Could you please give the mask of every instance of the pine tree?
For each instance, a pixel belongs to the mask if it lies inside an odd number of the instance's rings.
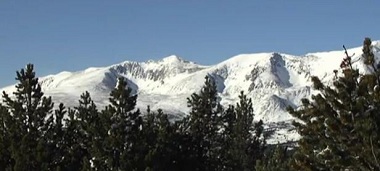
[[[144,118],[143,129],[143,138],[142,136],[144,147],[145,154],[145,159],[144,163],[145,163],[146,170],[163,171],[178,170],[175,167],[174,162],[178,153],[178,148],[175,147],[174,138],[175,130],[173,126],[169,121],[167,114],[164,114],[162,110],[159,109],[157,112],[150,112],[149,106],[147,116],[146,114]]]
[[[194,170],[205,170],[203,171],[213,170],[217,169],[220,163],[219,159],[220,151],[220,146],[218,138],[218,132],[221,127],[221,119],[222,107],[219,103],[219,99],[217,89],[215,82],[212,77],[206,76],[205,79],[205,83],[200,93],[193,93],[189,99],[188,97],[188,105],[191,109],[188,122],[189,122],[188,129],[189,133],[192,138],[192,143],[193,145],[192,150],[194,153],[193,155],[195,160],[193,164]]]
[[[119,78],[117,87],[111,92],[109,100],[111,104],[106,107],[102,115],[109,118],[111,120],[105,122],[108,132],[104,145],[106,156],[105,161],[110,170],[133,170],[143,168],[143,157],[141,156],[139,144],[139,139],[141,135],[142,118],[138,109],[134,110],[135,108],[137,96],[132,94],[132,89],[127,86],[127,82],[123,78]]]
[[[271,149],[266,153],[262,159],[258,160],[257,159],[256,165],[255,167],[256,171],[287,171],[291,170],[290,165],[290,159],[291,157],[290,152],[287,147],[282,147],[284,146],[277,145],[275,148]]]
[[[252,102],[242,91],[239,97],[240,101],[235,105],[237,107],[231,106],[225,111],[223,116],[225,125],[224,132],[224,143],[223,147],[225,151],[224,160],[225,166],[222,168],[225,170],[254,170],[255,166],[256,160],[262,158],[265,147],[265,140],[263,136],[263,121],[254,122],[254,116]]]
[[[66,127],[63,137],[65,156],[65,167],[62,168],[62,170],[80,170],[82,167],[82,163],[84,159],[84,158],[88,156],[88,152],[86,148],[87,143],[86,139],[86,135],[82,132],[81,125],[81,120],[78,120],[77,115],[77,111],[73,110],[74,109],[69,109],[67,113],[67,117],[65,120]]]
[[[178,153],[178,147],[174,144],[175,138],[174,140],[176,130],[170,122],[167,114],[164,114],[162,110],[158,110],[156,115],[157,119],[157,125],[158,131],[157,142],[154,150],[155,154],[155,160],[153,164],[153,170],[157,170],[157,171],[161,170],[164,171],[177,170],[174,164],[174,162],[179,154]]]
[[[83,148],[83,136],[80,132],[79,126],[79,122],[75,116],[75,111],[71,109],[66,109],[66,107],[61,103],[57,109],[55,110],[54,115],[49,116],[48,120],[50,124],[47,133],[45,137],[47,144],[40,144],[47,149],[47,154],[43,160],[47,162],[49,170],[60,170],[64,171],[73,170],[80,170],[82,166],[81,162],[87,152]]]
[[[66,109],[62,103],[57,107],[59,108],[55,110],[54,115],[50,115],[46,121],[50,124],[46,126],[49,128],[47,129],[46,136],[44,136],[44,140],[45,144],[40,144],[40,148],[46,148],[46,154],[44,159],[42,160],[46,161],[47,165],[48,166],[44,166],[50,169],[48,170],[55,170],[59,168],[65,168],[66,163],[62,159],[62,158],[66,158],[69,156],[65,156],[65,146],[63,146],[65,140],[64,138],[65,130],[63,120],[64,122],[64,116],[67,112]]]
[[[12,167],[12,160],[10,150],[9,152],[10,144],[9,129],[5,126],[8,126],[12,123],[8,123],[6,122],[10,119],[9,118],[7,118],[11,116],[6,108],[0,104],[0,168],[4,168],[4,169]]]
[[[197,166],[198,168],[200,166],[193,164],[197,162],[196,154],[194,150],[193,137],[189,130],[190,124],[189,119],[191,118],[187,117],[185,117],[181,120],[175,121],[173,125],[173,138],[172,144],[173,148],[173,152],[171,157],[174,159],[173,161],[171,170],[191,171],[196,170]]]
[[[314,88],[321,93],[313,95],[311,100],[305,99],[302,100],[302,106],[298,109],[289,108],[289,112],[300,121],[294,122],[294,125],[302,137],[298,143],[299,147],[294,156],[294,161],[292,161],[292,167],[297,170],[380,170],[379,160],[380,154],[380,138],[378,134],[380,127],[380,98],[379,79],[372,50],[370,39],[365,39],[363,46],[363,57],[365,64],[369,65],[369,69],[373,69],[371,73],[360,75],[358,70],[353,68],[352,63],[352,57],[346,52],[346,56],[341,65],[343,76],[337,76],[332,87],[327,86],[320,81],[317,77],[312,77]]]
[[[80,136],[78,141],[81,145],[81,150],[84,153],[80,157],[82,160],[83,167],[87,167],[91,159],[96,156],[98,149],[102,148],[101,143],[104,139],[106,132],[101,126],[101,122],[100,115],[95,104],[92,99],[89,92],[87,91],[80,96],[79,105],[75,108],[76,112],[75,114],[78,125],[78,132]]]
[[[35,75],[33,64],[28,64],[25,69],[16,72],[17,74],[16,80],[19,82],[16,86],[16,92],[14,92],[14,98],[10,97],[7,93],[3,92],[3,100],[5,107],[11,114],[11,116],[7,117],[6,126],[9,130],[9,138],[10,148],[9,150],[12,156],[14,163],[13,170],[44,170],[43,166],[45,165],[41,159],[45,158],[46,151],[41,145],[46,144],[43,138],[47,131],[47,125],[49,125],[45,119],[47,116],[52,114],[53,103],[50,97],[44,97],[41,88]]]
[[[223,125],[222,130],[221,139],[222,145],[221,158],[222,162],[221,164],[223,169],[220,170],[233,170],[237,168],[238,166],[238,162],[237,164],[235,159],[234,161],[233,151],[234,145],[235,130],[236,131],[235,127],[236,121],[236,117],[235,106],[233,105],[229,105],[227,109],[223,111],[222,118]]]

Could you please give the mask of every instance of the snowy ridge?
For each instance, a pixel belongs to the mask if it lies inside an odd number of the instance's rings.
[[[318,76],[324,83],[331,83],[334,69],[339,69],[339,65],[345,56],[344,51],[337,51],[310,53],[303,56],[297,56],[280,53],[262,53],[237,55],[216,65],[206,66],[200,65],[173,55],[157,61],[150,60],[145,62],[139,62],[127,61],[107,67],[91,68],[82,71],[72,72],[62,72],[55,75],[50,75],[40,78],[41,85],[46,95],[52,96],[55,102],[62,102],[68,106],[77,105],[80,94],[89,90],[93,99],[100,108],[108,103],[109,92],[116,86],[117,77],[122,77],[126,78],[130,87],[138,94],[138,100],[137,107],[144,111],[149,104],[152,110],[160,109],[173,113],[175,117],[181,117],[188,111],[186,98],[194,92],[198,92],[203,85],[205,76],[210,75],[216,82],[222,105],[237,103],[239,92],[243,91],[252,99],[257,120],[261,119],[269,125],[277,124],[288,125],[293,119],[285,110],[287,106],[298,106],[302,98],[309,97],[313,92],[310,80],[311,76]],[[274,138],[272,142],[293,140],[298,137],[294,131],[286,133],[290,127],[283,127],[275,133],[278,139]],[[368,70],[361,60],[361,47],[348,49],[349,55],[353,54],[354,66],[364,72]],[[373,44],[376,57],[380,57],[380,43],[376,40]],[[8,92],[15,91],[14,85],[1,89]]]

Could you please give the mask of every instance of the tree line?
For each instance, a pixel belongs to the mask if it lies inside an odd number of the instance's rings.
[[[11,95],[3,92],[0,108],[0,169],[9,171],[40,170],[50,170],[117,171],[121,170],[132,171],[188,170],[193,171],[277,171],[300,170],[304,171],[325,170],[380,170],[380,135],[380,65],[376,60],[371,40],[367,37],[363,43],[363,54],[359,61],[353,61],[346,49],[339,71],[334,69],[335,76],[332,87],[325,85],[316,77],[310,77],[315,89],[319,92],[310,99],[304,99],[298,108],[288,108],[289,113],[296,118],[292,124],[302,137],[290,151],[288,147],[277,146],[273,148],[267,144],[262,121],[255,122],[252,101],[241,91],[238,103],[225,106],[220,105],[216,85],[212,77],[206,76],[204,84],[200,91],[192,94],[186,101],[191,112],[183,118],[175,121],[169,120],[168,115],[161,110],[153,111],[148,106],[144,116],[140,110],[135,108],[138,98],[128,86],[126,80],[119,78],[115,89],[110,93],[108,106],[99,110],[88,92],[83,93],[75,107],[68,108],[62,103],[55,107],[51,97],[45,97],[37,78],[32,63],[16,73],[16,91]],[[354,62],[364,62],[367,72],[364,73],[353,67]]]
[[[137,97],[128,86],[126,80],[119,78],[115,89],[110,93],[108,105],[100,111],[87,91],[80,96],[77,106],[68,109],[61,103],[55,108],[51,97],[45,97],[34,71],[34,65],[30,64],[18,71],[16,79],[18,83],[13,97],[3,91],[3,101],[0,105],[0,168],[7,170],[142,170],[146,171],[155,170],[254,170],[255,163],[262,155],[265,148],[265,141],[263,137],[263,122],[253,122],[254,115],[251,100],[242,92],[239,97],[240,101],[235,105],[230,105],[225,109],[220,105],[215,83],[211,77],[206,76],[204,85],[199,93],[194,93],[187,99],[191,114],[181,120],[171,122],[162,110],[152,111],[148,108],[144,116],[140,110],[135,108]]]

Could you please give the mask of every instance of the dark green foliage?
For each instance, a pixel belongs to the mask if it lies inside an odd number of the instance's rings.
[[[0,162],[0,168],[8,168],[12,167],[13,160],[11,157],[10,147],[11,143],[10,138],[10,130],[6,127],[11,124],[6,122],[10,121],[10,118],[9,120],[10,115],[8,111],[5,107],[0,104],[0,157],[1,155]]]
[[[50,97],[44,97],[37,79],[33,70],[33,65],[29,64],[26,68],[18,72],[16,78],[19,82],[16,86],[17,90],[14,94],[14,98],[3,92],[3,102],[4,106],[0,104],[0,112],[1,130],[0,144],[3,148],[0,150],[1,154],[1,164],[5,170],[81,170],[83,157],[89,156],[88,150],[90,146],[86,131],[83,132],[91,115],[87,115],[83,109],[86,108],[93,113],[96,113],[96,108],[94,108],[94,104],[90,105],[85,104],[90,101],[88,93],[86,97],[82,96],[83,101],[78,108],[78,112],[71,109],[67,110],[62,103],[53,111],[53,104]]]
[[[255,168],[256,168],[256,171],[287,171],[291,170],[290,165],[291,156],[290,152],[287,147],[279,146],[279,145],[274,148],[270,149],[269,150],[269,151],[265,153],[265,155],[262,159],[258,160],[257,160]]]
[[[179,155],[178,150],[179,149],[176,143],[174,138],[176,134],[175,131],[175,127],[170,123],[167,115],[162,112],[162,110],[158,110],[157,113],[151,113],[148,109],[148,114],[145,116],[144,121],[142,133],[143,135],[142,144],[144,148],[144,152],[145,156],[144,160],[145,170],[163,171],[172,170],[176,170],[176,164],[177,156]]]
[[[13,98],[4,92],[3,93],[3,101],[6,109],[12,113],[5,113],[5,126],[9,135],[9,151],[13,161],[10,167],[16,170],[44,170],[48,166],[44,162],[48,156],[46,156],[48,152],[43,147],[46,143],[44,138],[48,130],[51,120],[44,120],[47,116],[52,114],[53,104],[50,97],[48,98],[44,97],[40,86],[33,70],[33,65],[28,64],[25,69],[21,69],[17,74],[16,80],[20,82],[16,86],[17,90],[14,93],[15,97]]]
[[[110,100],[110,105],[106,107],[102,114],[111,119],[105,123],[108,134],[103,145],[104,152],[105,160],[106,164],[110,170],[132,170],[137,169],[141,170],[143,167],[143,157],[141,157],[139,140],[141,137],[142,118],[139,110],[134,110],[135,108],[137,96],[132,94],[132,90],[128,87],[125,80],[119,77],[117,88],[111,92],[109,102]]]
[[[317,77],[312,78],[315,88],[321,92],[312,96],[312,100],[302,99],[302,107],[296,110],[289,107],[289,112],[301,121],[295,122],[294,125],[302,137],[298,143],[299,147],[295,153],[292,165],[295,170],[362,170],[380,170],[379,160],[380,154],[380,138],[378,134],[380,130],[380,94],[378,77],[375,69],[372,73],[361,76],[358,71],[352,67],[351,57],[346,53],[346,57],[343,61],[341,66],[343,73],[343,77],[338,77],[334,82],[334,87],[325,86]],[[370,39],[365,39],[363,49],[363,56],[365,64],[374,69],[374,57],[371,51],[371,43]]]
[[[173,144],[174,154],[172,157],[175,159],[173,163],[172,168],[168,168],[171,170],[176,170],[191,171],[195,169],[193,168],[199,167],[194,165],[195,161],[196,161],[194,149],[193,138],[191,134],[190,134],[188,130],[189,126],[189,117],[185,117],[184,119],[177,121],[173,124],[173,130],[175,131],[173,134]]]
[[[203,87],[199,93],[194,93],[187,100],[191,110],[189,116],[174,122],[170,122],[167,115],[161,110],[152,113],[149,108],[144,118],[136,107],[137,95],[134,95],[124,79],[120,78],[117,87],[110,93],[109,104],[104,110],[99,111],[87,91],[80,96],[78,105],[71,110],[60,103],[55,109],[51,97],[44,97],[37,79],[33,70],[33,65],[28,65],[17,74],[17,90],[13,97],[3,92],[3,103],[0,103],[0,167],[4,170],[52,170],[56,171],[81,170],[141,170],[145,171],[196,170],[254,170],[256,161],[262,156],[265,142],[262,138],[262,122],[253,123],[253,116],[252,102],[242,93],[240,97],[240,101],[236,106],[230,106],[225,112],[219,102],[219,98],[215,83],[211,77],[207,76]]]
[[[101,117],[98,111],[96,106],[91,98],[90,94],[87,91],[81,95],[79,102],[79,106],[75,107],[76,112],[75,113],[74,120],[69,120],[76,125],[77,133],[80,136],[77,138],[80,152],[79,159],[76,161],[79,162],[80,161],[83,166],[82,170],[84,170],[84,167],[89,167],[90,159],[95,158],[97,153],[103,146],[99,143],[103,141],[106,136],[106,130],[101,126]],[[94,165],[98,164],[94,160]]]
[[[229,106],[225,112],[219,104],[216,86],[212,78],[206,77],[205,85],[199,94],[194,93],[188,100],[188,103],[191,108],[188,124],[187,131],[191,139],[189,159],[193,163],[192,170],[254,170],[256,160],[262,157],[265,145],[265,141],[262,136],[263,130],[263,125],[262,120],[256,123],[253,121],[254,117],[253,109],[251,100],[246,97],[243,92],[239,95],[240,101],[236,106]]]
[[[253,110],[252,103],[251,99],[248,99],[242,91],[239,97],[240,101],[235,105],[237,107],[231,106],[225,111],[223,116],[224,124],[223,142],[224,156],[224,163],[223,170],[254,170],[255,166],[256,160],[261,159],[265,146],[265,141],[263,135],[263,121],[254,122],[254,115]]]
[[[90,171],[94,170],[91,166],[90,160],[86,157],[84,157],[82,161],[81,166],[82,167],[81,171]]]
[[[370,38],[365,38],[365,40],[363,42],[363,50],[362,48],[363,53],[364,63],[367,65],[374,66],[375,64],[375,57],[372,51],[372,42]]]
[[[194,162],[192,163],[195,170],[204,170],[204,171],[217,169],[218,162],[220,164],[219,158],[220,152],[218,151],[220,146],[218,139],[218,131],[221,127],[221,119],[222,107],[219,103],[218,99],[217,88],[215,83],[213,79],[208,76],[206,76],[204,85],[199,93],[200,94],[194,93],[188,99],[188,105],[191,109],[188,122],[189,122],[188,133],[191,137],[192,146],[191,149],[193,152],[192,157],[194,157]]]

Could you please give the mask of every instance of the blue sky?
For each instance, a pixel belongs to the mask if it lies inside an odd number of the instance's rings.
[[[335,0],[322,0],[316,1],[294,0],[289,1],[243,0],[236,1],[228,0],[114,0],[107,1],[103,0],[43,0],[0,0],[0,87],[14,83],[15,71],[30,63],[35,64],[38,76],[57,73],[61,71],[77,71],[93,66],[105,66],[127,60],[140,61],[145,61],[149,59],[157,59],[174,54],[188,60],[207,65],[214,64],[241,53],[270,52],[274,51],[300,55],[310,52],[324,51],[340,49],[344,43],[348,47],[360,46],[364,37],[368,36],[375,40],[380,39],[380,1]]]

